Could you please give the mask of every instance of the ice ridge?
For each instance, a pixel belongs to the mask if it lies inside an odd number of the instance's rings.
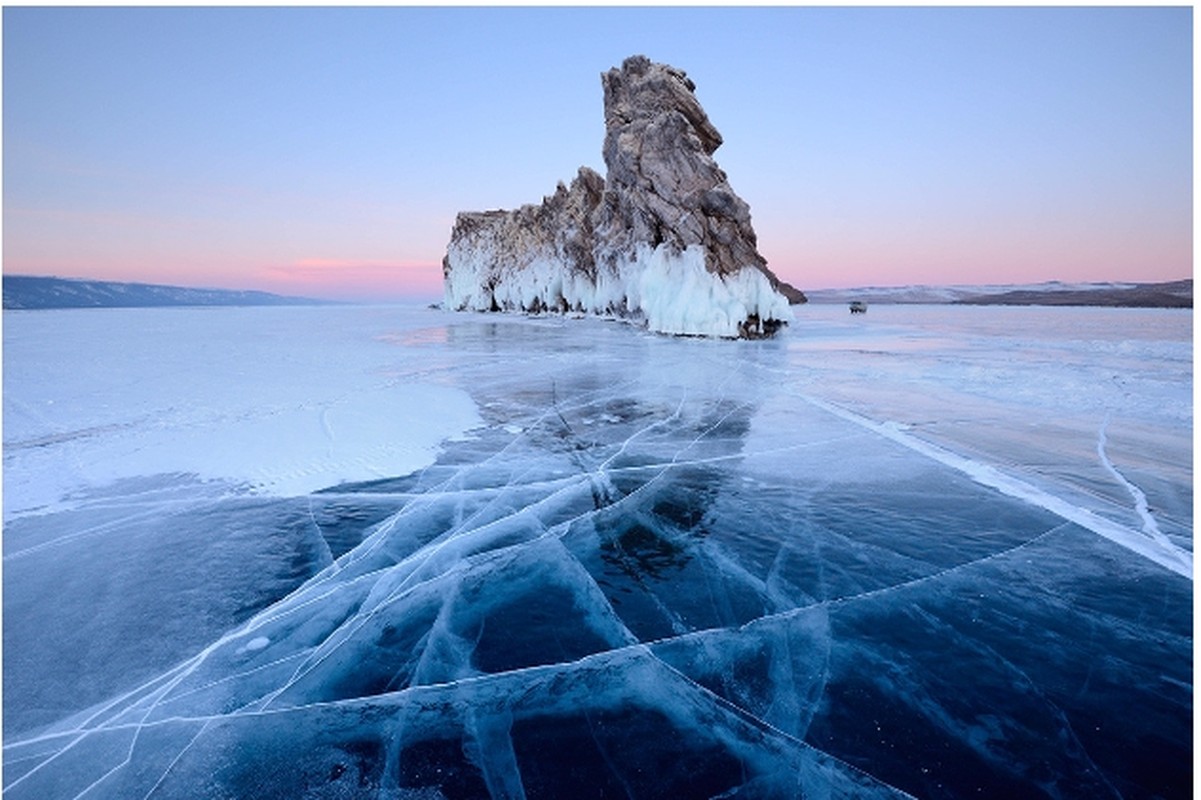
[[[1190,580],[1193,576],[1192,555],[1175,545],[1163,535],[1155,536],[1145,525],[1142,533],[1111,521],[1089,510],[1073,504],[1014,476],[1008,475],[993,467],[956,454],[906,433],[896,423],[875,421],[815,397],[802,395],[802,399],[834,415],[868,429],[886,438],[965,474],[977,483],[997,490],[1007,495],[1043,508]],[[1098,449],[1104,462],[1104,427]],[[1117,474],[1119,479],[1133,492],[1138,491]]]
[[[1142,521],[1142,531],[1162,547],[1173,547],[1170,541],[1160,530],[1154,516],[1151,514],[1149,504],[1145,494],[1140,488],[1128,480],[1116,467],[1108,456],[1106,449],[1108,440],[1106,433],[1110,419],[1107,415],[1098,433],[1097,452],[1104,468],[1122,485],[1127,489],[1135,503],[1135,510]]]

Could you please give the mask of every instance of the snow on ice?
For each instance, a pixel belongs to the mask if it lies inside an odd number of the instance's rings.
[[[1191,787],[1192,313],[1171,310],[894,307],[853,319],[838,307],[801,307],[787,333],[773,340],[719,341],[664,337],[605,320],[461,314],[403,307],[25,312],[5,313],[4,793],[14,798],[135,797],[568,797],[587,787],[599,797],[1178,797]]]
[[[264,494],[301,494],[340,482],[403,474],[430,463],[442,440],[480,422],[467,392],[432,381],[405,381],[389,373],[392,343],[353,323],[359,312],[312,308],[187,309],[155,309],[136,314],[117,309],[22,314],[5,333],[6,349],[4,415],[5,466],[4,505],[6,517],[55,505],[68,495],[101,490],[114,481],[150,475],[183,474],[207,481],[222,481]]]

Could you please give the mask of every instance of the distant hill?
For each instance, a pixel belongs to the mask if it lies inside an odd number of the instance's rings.
[[[326,301],[277,295],[265,292],[191,288],[163,285],[85,280],[34,276],[4,275],[2,279],[3,291],[3,308],[7,310],[126,307],[306,305],[324,305]]]
[[[1193,304],[1193,283],[1192,278],[1175,282],[1113,286],[1102,285],[1080,288],[1061,287],[1038,289],[1018,289],[995,294],[986,294],[957,300],[958,304],[983,305],[1101,306],[1126,307],[1191,308]]]
[[[1165,283],[1085,283],[1069,284],[1055,281],[1026,285],[938,286],[918,285],[895,287],[867,287],[852,289],[812,290],[805,292],[811,302],[818,304],[842,304],[857,300],[870,304],[959,304],[982,305],[1067,305],[1145,307],[1192,307],[1192,279]]]

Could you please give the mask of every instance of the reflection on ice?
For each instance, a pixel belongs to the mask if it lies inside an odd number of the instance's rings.
[[[470,393],[484,424],[445,443],[437,461],[411,474],[333,487],[297,498],[242,497],[184,481],[151,478],[58,514],[22,517],[5,541],[5,793],[17,797],[566,797],[587,789],[600,797],[1116,797],[1178,794],[1191,784],[1191,518],[1177,500],[1191,494],[1191,475],[1170,450],[1144,456],[1136,471],[1123,458],[1143,426],[1150,442],[1180,432],[1177,420],[1129,415],[1134,405],[1115,405],[1112,446],[1097,451],[1095,423],[1043,405],[1039,412],[1068,438],[1088,434],[1091,459],[1049,468],[1020,460],[1031,410],[1013,398],[958,410],[1003,422],[980,447],[938,411],[970,386],[924,360],[911,366],[927,380],[913,389],[892,378],[920,347],[889,355],[887,343],[922,333],[878,337],[875,354],[824,365],[798,336],[764,343],[673,340],[594,320],[481,318],[398,311],[391,379],[435,380]],[[851,378],[857,358],[881,365],[875,392]],[[973,361],[1012,359],[1003,343],[968,348]],[[1132,487],[1139,486],[1160,535],[1140,526]],[[66,623],[75,631],[35,647],[40,632]],[[902,397],[922,428],[894,416]],[[89,656],[61,663],[68,646]]]

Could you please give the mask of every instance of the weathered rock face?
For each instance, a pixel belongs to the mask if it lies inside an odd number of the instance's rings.
[[[758,252],[748,206],[731,190],[725,174],[710,156],[723,142],[693,94],[695,87],[682,71],[649,62],[645,57],[634,57],[603,76],[606,129],[604,157],[608,171],[607,190],[597,226],[603,240],[620,250],[626,239],[656,245],[666,242],[679,251],[695,244],[705,247],[707,269],[722,276],[748,266],[763,270],[767,263]]]
[[[555,194],[544,199],[541,205],[526,205],[514,211],[463,212],[458,214],[443,264],[446,307],[460,310],[599,311],[587,302],[596,278],[592,216],[604,191],[604,178],[583,166],[569,188],[560,183]]]
[[[695,87],[683,71],[635,55],[602,76],[606,130],[603,154],[607,169],[606,179],[583,167],[568,188],[562,185],[539,206],[528,205],[514,211],[468,212],[458,214],[444,263],[445,304],[449,309],[578,311],[638,318],[654,330],[678,334],[752,337],[769,334],[792,317],[788,302],[759,252],[747,204],[736,195],[711,155],[723,141],[693,94]]]

